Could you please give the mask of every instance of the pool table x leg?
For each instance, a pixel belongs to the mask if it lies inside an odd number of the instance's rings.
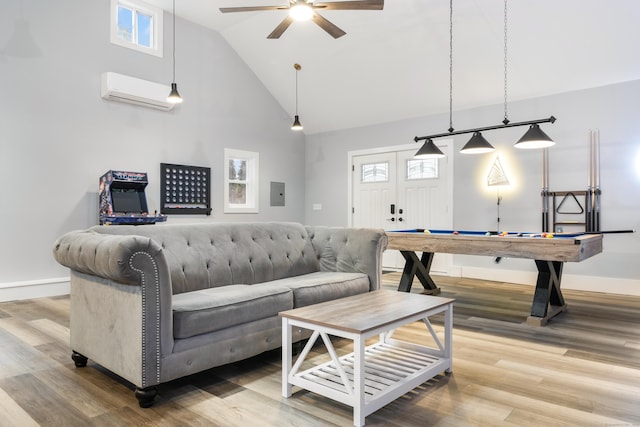
[[[538,276],[531,311],[531,316],[527,319],[527,323],[536,326],[542,326],[546,324],[548,320],[561,312],[565,311],[567,306],[561,291],[560,286],[563,266],[563,262],[555,261],[551,261],[535,260],[538,271]]]
[[[412,285],[413,279],[416,275],[425,290],[423,293],[431,295],[438,295],[440,290],[430,276],[429,273],[433,259],[434,253],[427,252],[423,252],[420,260],[414,251],[400,251],[405,260],[405,264],[398,289],[398,291],[406,292],[410,292]]]

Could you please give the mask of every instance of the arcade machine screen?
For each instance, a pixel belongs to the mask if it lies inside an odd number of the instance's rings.
[[[142,207],[141,197],[144,197],[144,193],[140,192],[135,189],[111,189],[111,194],[114,212],[125,213],[144,213],[147,209]]]

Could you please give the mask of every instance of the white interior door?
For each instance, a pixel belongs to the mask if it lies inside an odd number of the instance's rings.
[[[357,227],[372,227],[390,230],[424,228],[452,228],[452,215],[450,210],[452,185],[449,181],[450,169],[448,161],[449,156],[441,159],[419,160],[413,158],[416,148],[408,150],[399,150],[379,153],[355,155],[352,158],[352,226]],[[400,269],[404,266],[404,259],[397,250],[386,250],[383,257],[383,268]],[[447,274],[453,257],[446,254],[438,254],[434,259],[431,270],[435,273]],[[446,154],[449,144],[445,143],[441,148]]]

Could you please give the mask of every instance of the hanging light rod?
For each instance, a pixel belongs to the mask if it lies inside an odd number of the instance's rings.
[[[522,122],[510,123],[491,126],[473,129],[470,129],[458,131],[454,131],[443,133],[426,136],[414,137],[414,141],[418,142],[422,140],[434,139],[449,136],[472,133],[505,128],[533,125],[544,123],[553,123],[557,120],[554,116],[550,116],[549,118]]]

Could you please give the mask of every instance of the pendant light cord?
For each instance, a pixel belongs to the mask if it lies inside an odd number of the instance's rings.
[[[175,15],[175,0],[173,0],[173,52],[173,80],[174,84],[176,80],[175,78],[176,72],[175,73],[176,63],[176,46],[175,39],[176,41],[175,32],[176,25],[175,22],[176,22]]]
[[[296,110],[295,114],[298,115],[298,68],[296,68],[295,80],[296,82],[295,101],[295,107],[296,105],[295,112]]]
[[[507,101],[507,92],[508,88],[507,75],[508,62],[507,59],[507,25],[508,21],[507,8],[507,0],[504,0],[504,118],[503,122],[506,126],[509,122],[508,118]]]
[[[450,125],[448,130],[450,133],[454,131],[452,119],[452,103],[453,81],[453,76],[452,78],[453,70],[453,0],[450,0],[450,27],[449,36],[450,40],[449,71],[449,86],[450,91],[449,96],[449,117]]]

